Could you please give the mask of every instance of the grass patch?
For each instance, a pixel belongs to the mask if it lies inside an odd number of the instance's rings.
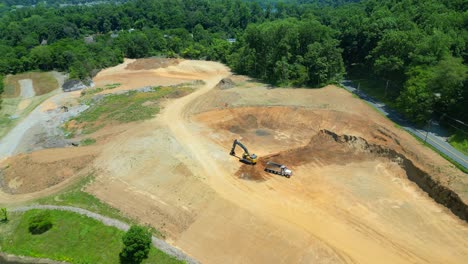
[[[172,87],[157,87],[151,92],[139,92],[133,91],[123,94],[113,94],[107,95],[93,105],[79,116],[72,119],[64,125],[64,129],[70,134],[76,135],[80,133],[85,134],[90,134],[109,124],[118,124],[144,120],[152,118],[158,113],[160,109],[157,101],[162,97],[171,96],[178,97],[188,93],[193,89],[185,87],[176,88]]]
[[[8,223],[0,225],[0,232],[2,235],[0,238],[0,244],[3,252],[18,255],[22,255],[40,258],[46,258],[73,263],[119,263],[119,254],[123,247],[122,238],[124,232],[112,227],[105,226],[100,222],[90,218],[71,212],[51,210],[49,212],[53,227],[49,230],[39,235],[32,235],[28,230],[28,221],[32,218],[44,211],[42,210],[31,210],[24,213],[12,213]],[[156,248],[152,247],[149,254],[149,258],[143,261],[143,263],[183,263],[168,255]]]
[[[120,211],[102,202],[98,199],[92,195],[83,191],[84,187],[88,184],[91,183],[94,178],[93,176],[89,176],[82,179],[77,183],[69,187],[63,191],[58,194],[48,196],[35,200],[35,203],[40,204],[55,205],[68,206],[72,206],[81,208],[100,214],[126,222],[133,222],[122,215]]]
[[[457,131],[456,133],[451,136],[450,137],[448,140],[449,143],[455,148],[460,151],[465,155],[468,155],[468,134],[465,133],[461,131]]]
[[[58,82],[54,76],[49,72],[27,72],[23,73],[14,75],[8,75],[5,79],[4,95],[3,93],[4,98],[12,98],[20,96],[20,85],[18,81],[25,79],[32,79],[33,85],[36,95],[42,95],[50,92],[58,88]]]
[[[91,145],[96,143],[96,140],[92,138],[87,138],[82,140],[81,139],[80,145],[82,146],[86,146]]]
[[[108,217],[117,219],[130,224],[138,224],[137,220],[130,219],[122,215],[120,211],[104,203],[94,196],[84,191],[85,186],[89,184],[94,180],[94,175],[87,176],[75,184],[70,186],[61,192],[60,193],[40,198],[34,201],[34,204],[68,206],[72,206],[82,208]],[[151,228],[152,234],[160,238],[165,238],[164,234],[155,228]]]
[[[87,88],[83,90],[82,91],[81,93],[85,98],[82,99],[91,99],[90,96],[101,92],[105,90],[115,89],[121,85],[120,83],[114,83],[112,84],[106,84],[104,88],[100,87],[92,88]]]

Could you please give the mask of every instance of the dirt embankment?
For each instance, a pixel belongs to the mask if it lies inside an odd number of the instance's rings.
[[[5,192],[11,194],[25,194],[40,191],[56,185],[68,179],[75,177],[93,161],[96,153],[94,148],[89,147],[87,148],[50,149],[27,154],[23,154],[12,157],[3,162],[3,168],[0,168],[0,188]]]
[[[148,70],[161,68],[165,68],[171,66],[175,66],[179,64],[182,60],[181,59],[165,58],[146,58],[144,59],[140,59],[128,64],[125,68],[127,70]]]
[[[404,155],[390,148],[376,144],[370,144],[366,139],[350,135],[340,135],[328,130],[321,130],[318,134],[312,137],[310,141],[306,146],[260,157],[257,166],[242,164],[240,168],[236,174],[239,178],[252,180],[263,181],[275,176],[267,173],[263,171],[267,161],[280,161],[293,169],[298,166],[313,162],[319,163],[323,166],[333,164],[343,165],[353,162],[361,162],[367,160],[372,160],[378,158],[384,158],[397,163],[404,169],[409,180],[414,182],[433,199],[449,209],[462,220],[468,221],[468,205],[463,202],[457,194],[432,178],[429,173],[418,167],[408,158]]]

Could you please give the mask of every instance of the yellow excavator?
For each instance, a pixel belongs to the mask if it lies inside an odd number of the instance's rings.
[[[253,154],[250,154],[248,150],[241,142],[236,139],[235,139],[231,150],[230,155],[234,156],[236,155],[235,150],[235,149],[237,145],[243,149],[244,151],[244,152],[241,159],[240,157],[240,161],[248,164],[255,165],[257,162],[257,155]]]

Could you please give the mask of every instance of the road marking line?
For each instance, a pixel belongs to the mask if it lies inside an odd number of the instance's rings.
[[[464,162],[466,163],[467,161],[464,157],[460,157],[458,154],[453,152],[449,149],[448,149],[434,140],[430,138],[429,136],[427,141],[430,140],[434,143],[436,144],[450,153],[456,157],[460,159]],[[418,133],[424,137],[426,136],[422,133],[416,130],[414,130]],[[464,167],[466,168],[465,165]]]

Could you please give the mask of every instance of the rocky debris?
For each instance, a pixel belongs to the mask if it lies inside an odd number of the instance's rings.
[[[80,90],[82,90],[88,87],[94,87],[94,83],[89,79],[84,81],[76,79],[70,79],[65,82],[62,87],[64,92],[70,92]]]
[[[228,89],[235,87],[235,83],[229,78],[223,78],[216,86],[216,88],[223,90]]]

